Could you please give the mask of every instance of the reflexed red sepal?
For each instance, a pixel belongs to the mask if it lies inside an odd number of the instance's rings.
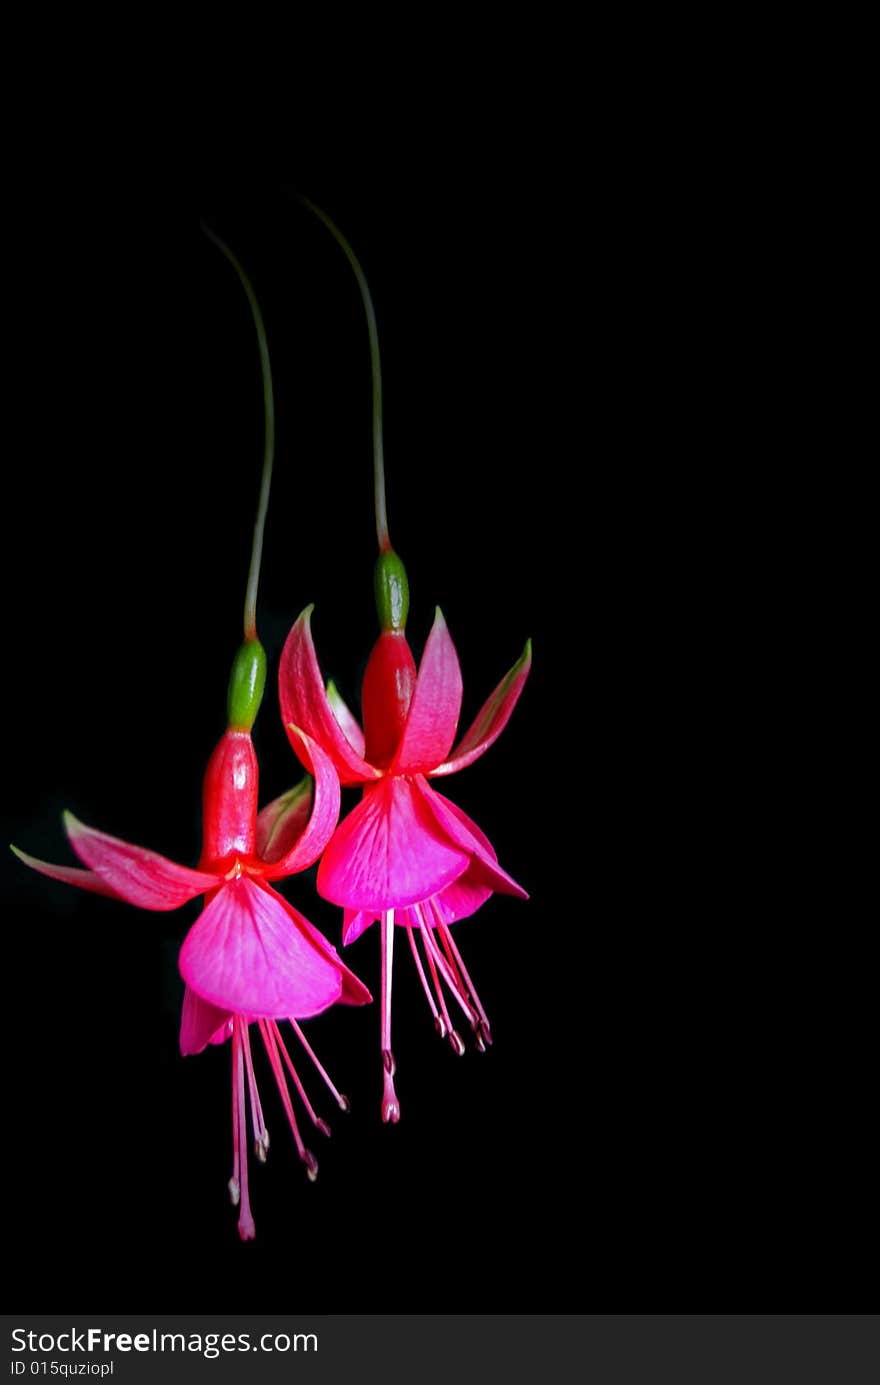
[[[218,880],[216,875],[181,866],[161,855],[95,830],[78,821],[71,813],[65,812],[64,821],[69,839],[77,856],[109,886],[115,895],[139,907],[159,911],[172,910],[201,894],[217,888]]]
[[[310,628],[311,605],[300,616],[291,630],[282,653],[279,670],[279,695],[284,726],[295,725],[321,744],[330,756],[344,786],[377,779],[381,773],[356,752],[337,721],[326,693],[315,651]],[[297,737],[291,736],[291,742],[296,753],[300,755],[301,743]]]
[[[523,689],[531,667],[531,641],[527,641],[523,654],[505,676],[487,700],[464,737],[454,749],[449,759],[430,771],[431,777],[437,777],[457,772],[474,762],[497,740],[506,725]]]

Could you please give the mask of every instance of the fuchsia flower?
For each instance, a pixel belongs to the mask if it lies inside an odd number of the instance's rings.
[[[458,745],[453,748],[462,699],[462,681],[457,654],[439,608],[417,672],[405,633],[409,597],[405,568],[391,546],[387,517],[383,452],[381,366],[375,310],[364,272],[348,241],[323,210],[302,199],[340,245],[355,274],[366,314],[372,365],[374,496],[379,556],[375,571],[375,589],[381,632],[368,663],[362,686],[363,730],[332,687],[325,691],[310,631],[310,607],[299,618],[286,641],[278,674],[284,725],[301,727],[330,756],[344,785],[363,785],[362,801],[339,825],[324,854],[317,876],[318,892],[345,909],[343,942],[348,944],[377,919],[380,923],[382,965],[381,1040],[383,1067],[382,1119],[396,1123],[401,1113],[394,1085],[395,1062],[391,1047],[391,1002],[394,924],[405,927],[416,967],[438,1031],[460,1055],[465,1049],[451,1021],[443,988],[444,982],[470,1023],[480,1049],[492,1040],[487,1016],[450,932],[451,924],[475,912],[494,891],[526,898],[525,892],[498,864],[496,853],[478,826],[427,782],[463,769],[482,755],[502,732],[522,691],[531,664],[531,644],[491,695]],[[299,739],[290,736],[296,753],[301,754]]]
[[[341,788],[331,758],[307,736],[288,728],[315,783],[313,799],[305,782],[258,813],[258,768],[251,733],[265,687],[266,656],[256,634],[256,598],[274,452],[274,410],[269,356],[262,316],[250,281],[232,252],[208,228],[203,228],[234,267],[250,301],[261,357],[266,425],[263,470],[245,602],[244,641],[234,659],[228,695],[228,727],[211,756],[203,784],[203,849],[197,870],[92,829],[65,813],[65,825],[72,847],[86,869],[51,865],[17,851],[25,864],[52,878],[151,910],[172,910],[203,894],[206,906],[184,940],[178,963],[186,985],[180,1035],[181,1052],[191,1055],[214,1043],[232,1039],[233,1171],[229,1186],[233,1202],[240,1207],[238,1229],[243,1240],[255,1236],[247,1180],[247,1094],[257,1157],[265,1161],[269,1141],[253,1066],[249,1029],[257,1023],[300,1157],[314,1180],[318,1163],[303,1142],[292,1106],[288,1075],[315,1126],[329,1136],[329,1128],[315,1113],[281,1035],[279,1021],[286,1019],[342,1110],[348,1107],[313,1053],[297,1022],[337,1003],[363,1004],[372,998],[317,929],[273,889],[271,883],[305,869],[320,856],[338,821]]]
[[[362,802],[339,824],[324,853],[318,872],[318,892],[345,909],[343,942],[350,943],[374,921],[380,920],[383,966],[382,1002],[383,1120],[399,1119],[390,1031],[393,924],[405,927],[417,970],[438,1030],[460,1054],[464,1047],[451,1021],[441,981],[445,983],[474,1030],[479,1048],[492,1041],[487,1016],[450,933],[451,924],[475,912],[494,890],[526,899],[526,893],[499,865],[490,841],[464,812],[433,788],[428,780],[452,774],[477,760],[501,734],[521,693],[530,668],[530,645],[491,695],[458,745],[452,750],[461,706],[462,682],[457,654],[439,609],[417,672],[403,629],[405,613],[381,633],[367,665],[363,683],[363,730],[332,688],[325,692],[311,633],[309,608],[299,617],[286,642],[278,674],[284,724],[302,726],[332,760],[343,785],[363,785]],[[406,582],[399,559],[389,551],[378,560]],[[292,746],[301,755],[304,741],[291,733]]]
[[[348,1107],[307,1044],[297,1021],[315,1015],[335,1003],[363,1004],[372,998],[319,931],[270,884],[305,869],[317,859],[333,831],[339,812],[339,781],[329,757],[305,735],[300,740],[304,761],[314,775],[314,801],[305,783],[257,813],[258,767],[249,730],[229,727],[214,750],[204,778],[203,851],[196,870],[93,829],[65,813],[65,826],[73,849],[87,870],[57,866],[16,851],[25,864],[50,877],[151,910],[172,910],[203,894],[207,903],[183,943],[178,966],[186,985],[180,1036],[181,1053],[190,1055],[231,1037],[233,1057],[233,1174],[229,1184],[233,1202],[240,1205],[239,1232],[243,1240],[255,1235],[248,1193],[245,1075],[257,1157],[265,1161],[268,1137],[251,1056],[249,1025],[257,1023],[301,1159],[313,1180],[318,1164],[302,1140],[290,1098],[285,1067],[315,1126],[327,1135],[330,1129],[315,1115],[277,1024],[286,1018],[342,1110]]]

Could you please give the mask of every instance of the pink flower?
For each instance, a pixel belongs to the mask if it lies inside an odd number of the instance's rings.
[[[291,730],[314,781],[314,801],[305,782],[257,813],[258,767],[249,730],[230,728],[224,733],[210,759],[204,780],[203,849],[197,869],[189,869],[153,852],[99,832],[65,813],[65,827],[72,846],[86,870],[41,862],[13,848],[25,864],[50,877],[151,910],[172,910],[203,894],[207,902],[180,949],[179,967],[186,985],[180,1036],[181,1053],[192,1054],[231,1036],[233,1059],[233,1173],[229,1188],[234,1203],[241,1206],[238,1225],[242,1240],[254,1237],[247,1178],[246,1089],[257,1156],[264,1161],[269,1142],[252,1062],[249,1025],[258,1025],[299,1154],[311,1178],[317,1175],[317,1161],[303,1143],[293,1110],[285,1069],[317,1128],[329,1135],[327,1125],[316,1116],[280,1034],[278,1021],[286,1019],[342,1109],[348,1105],[330,1081],[296,1023],[337,1003],[363,1004],[372,998],[318,930],[273,888],[270,883],[305,869],[317,859],[337,825],[340,797],[338,777],[329,756],[307,736]]]
[[[393,1081],[395,1064],[391,1048],[391,982],[394,924],[405,927],[415,963],[439,1032],[461,1053],[464,1047],[449,1016],[443,982],[471,1024],[480,1048],[491,1041],[488,1020],[449,930],[452,923],[475,912],[494,890],[524,898],[526,893],[498,864],[496,853],[477,825],[427,781],[454,773],[477,760],[501,734],[521,693],[530,668],[530,645],[491,695],[453,751],[461,704],[462,682],[457,654],[439,608],[417,672],[405,634],[405,576],[395,554],[387,550],[379,559],[390,598],[380,607],[383,629],[371,655],[362,684],[364,730],[332,688],[325,690],[311,635],[311,606],[297,619],[284,648],[279,675],[282,715],[295,750],[301,757],[304,741],[292,728],[300,725],[331,759],[343,785],[363,785],[362,801],[338,826],[322,856],[317,879],[319,893],[344,908],[344,942],[348,944],[376,919],[380,921],[382,944],[382,1049],[384,1073],[383,1120],[398,1121],[400,1112]],[[396,564],[402,577],[395,587]]]

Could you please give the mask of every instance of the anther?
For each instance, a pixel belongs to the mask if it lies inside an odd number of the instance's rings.
[[[337,1100],[339,1108],[344,1112],[349,1112],[351,1108],[349,1100],[344,1094],[339,1094]]]
[[[313,1182],[317,1179],[318,1171],[318,1164],[317,1160],[310,1150],[305,1149],[301,1157],[306,1169],[309,1180]]]
[[[329,1138],[331,1134],[331,1130],[329,1126],[321,1117],[315,1120],[315,1127],[324,1135]]]
[[[465,1045],[461,1038],[453,1028],[448,1035],[450,1045],[458,1056],[463,1056],[465,1051]]]
[[[435,1016],[435,1030],[441,1039],[446,1037],[448,1031],[446,1025],[444,1018],[439,1014]]]
[[[238,1206],[240,1199],[240,1185],[238,1180],[234,1177],[229,1179],[228,1188],[230,1199],[233,1206]]]
[[[486,1046],[479,1032],[475,1028],[475,1046],[478,1052],[483,1053],[487,1051]]]
[[[265,1164],[269,1147],[269,1135],[265,1126],[256,1139],[254,1146],[255,1154],[259,1162]]]
[[[489,1025],[487,1021],[481,1019],[479,1027],[481,1036],[487,1046],[492,1046],[493,1042]]]

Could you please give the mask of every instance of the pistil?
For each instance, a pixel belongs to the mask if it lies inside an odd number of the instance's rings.
[[[238,1231],[242,1240],[254,1239],[255,1228],[249,1201],[247,1158],[247,1143],[245,1097],[245,1080],[242,1032],[247,1022],[239,1015],[234,1019],[233,1038],[233,1058],[237,1116],[234,1120],[234,1133],[237,1138],[237,1156],[233,1172],[233,1180],[239,1193],[239,1208]],[[238,1201],[233,1194],[233,1202]]]
[[[382,913],[380,924],[381,940],[381,1044],[383,1064],[383,1081],[382,1118],[384,1122],[398,1123],[400,1116],[400,1108],[394,1085],[395,1062],[391,1046],[391,1003],[394,931],[394,910]]]

